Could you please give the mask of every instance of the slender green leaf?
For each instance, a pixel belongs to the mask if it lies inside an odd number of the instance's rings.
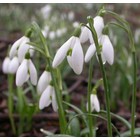
[[[127,131],[121,134],[121,137],[127,137],[131,136],[131,130],[130,130],[128,131]],[[140,136],[140,128],[135,128],[134,133],[135,136]]]

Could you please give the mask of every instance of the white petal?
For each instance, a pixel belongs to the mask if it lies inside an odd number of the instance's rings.
[[[88,41],[89,37],[89,32],[90,32],[88,28],[86,27],[82,27],[81,33],[80,36],[80,42],[82,43],[86,43],[84,42]],[[87,25],[88,27],[88,24]]]
[[[2,67],[3,74],[4,73],[6,74],[9,73],[9,67],[10,61],[9,57],[6,57],[3,62]]]
[[[67,56],[67,60],[71,68],[73,68],[72,63],[72,57],[71,56]]]
[[[85,61],[86,63],[89,62],[89,61],[94,54],[96,50],[95,44],[91,44],[88,49],[85,56]]]
[[[30,79],[32,84],[35,85],[37,84],[37,72],[35,67],[31,60],[29,60],[29,65]]]
[[[100,16],[96,16],[94,19],[94,27],[96,31],[98,38],[102,35],[102,31],[104,27],[104,21],[102,17]]]
[[[28,81],[30,76],[29,77],[29,73],[28,72],[25,82],[27,82]]]
[[[50,97],[52,93],[52,88],[53,90],[52,86],[49,85],[42,94],[39,101],[39,108],[42,109],[45,107],[49,106],[51,102],[51,98]]]
[[[90,44],[94,44],[93,36],[92,35],[92,34],[90,30],[88,35],[89,37]]]
[[[103,38],[103,42],[102,46],[103,44],[102,51],[104,56],[107,62],[111,65],[113,64],[114,60],[114,50],[111,42],[110,41],[109,37],[106,35],[104,35]]]
[[[11,61],[9,65],[9,66],[8,70],[9,68],[9,73],[13,74],[16,73],[17,70],[19,66],[19,61],[17,57],[14,57]]]
[[[73,71],[77,74],[79,75],[82,71],[83,69],[84,56],[81,44],[80,45],[80,41],[79,38],[76,38],[76,42],[72,51],[72,61]]]
[[[51,80],[51,76],[50,72],[46,71],[44,71],[40,77],[38,81],[37,90],[39,94],[41,94],[49,84]]]
[[[29,49],[30,47],[31,46],[25,43],[29,42],[29,38],[28,40],[23,41],[20,46],[18,50],[18,56],[19,62],[22,62],[25,57],[25,55]]]
[[[26,40],[27,37],[24,36],[22,37],[15,42],[12,46],[9,53],[9,56],[11,59],[17,54],[17,50],[20,45],[22,42],[22,41]]]
[[[57,52],[55,56],[52,64],[53,68],[56,68],[64,59],[67,54],[68,49],[69,50],[71,43],[73,39],[73,37],[72,37],[62,45]]]
[[[19,67],[16,74],[16,85],[18,86],[22,86],[25,81],[26,81],[28,73],[28,60],[26,59],[25,58]]]
[[[100,106],[99,101],[97,97],[97,95],[92,94],[91,97],[91,102],[97,112],[101,111],[100,110]]]
[[[53,87],[52,98],[52,106],[54,111],[57,112],[58,108],[57,102],[55,94],[55,91]]]

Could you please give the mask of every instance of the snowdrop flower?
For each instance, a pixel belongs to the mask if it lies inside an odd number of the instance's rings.
[[[108,36],[106,35],[102,35],[100,39],[99,40],[99,44],[103,45],[102,46],[101,56],[102,56],[103,63],[104,65],[106,61],[111,65],[113,64],[114,60],[114,50],[111,42]],[[90,45],[90,46],[87,51],[85,57],[85,62],[87,63],[95,53],[96,51],[95,44],[94,44]]]
[[[56,35],[57,37],[61,37],[63,33],[61,29],[57,29],[56,31]]]
[[[108,36],[106,35],[102,35],[100,41],[99,41],[102,46],[102,54],[105,60],[111,65],[113,64],[114,60],[114,51],[113,46]]]
[[[96,51],[96,48],[94,43],[90,45],[85,55],[85,61],[86,63],[89,62],[89,61]]]
[[[8,74],[9,73],[9,69],[10,59],[9,57],[6,57],[3,62],[2,67],[2,69],[3,73]]]
[[[97,37],[100,38],[102,34],[102,31],[104,27],[104,21],[102,17],[100,16],[96,16],[94,19],[94,27],[97,34]],[[94,43],[94,41],[91,33],[91,31],[89,35],[90,43]]]
[[[79,26],[79,23],[80,22],[76,21],[73,23],[73,27],[76,28]]]
[[[24,57],[28,50],[29,50],[31,57],[33,55],[34,51],[33,50],[33,46],[31,46],[28,44],[26,43],[30,42],[30,39],[28,37],[24,36],[22,37],[13,44],[10,50],[9,55],[11,59],[15,56],[19,56],[18,57],[20,64],[24,58]]]
[[[64,35],[67,31],[67,27],[66,29],[65,27],[61,29],[61,30]]]
[[[81,33],[80,38],[80,42],[82,43],[85,43],[87,40],[88,42],[90,31],[87,27],[82,27],[81,31],[82,29]],[[87,26],[89,26],[88,23]]]
[[[98,98],[96,94],[91,94],[90,97],[91,107],[91,111],[92,113],[95,109],[96,112],[100,112],[100,106]],[[87,104],[87,112],[88,110],[88,102]]]
[[[49,38],[52,40],[54,40],[56,36],[55,32],[53,31],[52,30],[49,34]]]
[[[5,74],[15,74],[19,66],[19,62],[17,57],[14,57],[11,61],[9,57],[6,57],[3,62],[2,69]]]
[[[42,94],[39,101],[39,108],[42,109],[46,107],[48,107],[52,102],[52,105],[53,109],[56,113],[58,109],[58,107],[56,99],[54,87],[50,85],[49,84]]]
[[[43,93],[43,92],[47,87],[50,83],[51,81],[51,76],[50,72],[46,71],[44,71],[40,77],[38,81],[37,90],[39,94]]]
[[[10,50],[9,55],[10,59],[11,59],[15,56],[17,55],[17,51],[18,51],[20,45],[25,42],[29,42],[29,39],[26,37],[24,36],[22,37],[15,42],[12,46]]]
[[[14,74],[16,73],[19,66],[19,61],[17,57],[16,56],[10,61],[8,69],[9,73]]]
[[[102,31],[104,27],[104,21],[102,17],[100,16],[96,16],[94,19],[94,27],[96,31],[97,35],[97,36],[99,39],[102,34]],[[82,30],[80,37],[81,44],[82,43],[83,43],[87,41],[89,38],[90,42],[90,43],[94,43],[94,42],[91,31],[86,27],[83,27]],[[89,24],[86,25],[89,26]]]
[[[37,84],[37,72],[35,67],[31,60],[32,59],[24,59],[18,69],[16,75],[16,84],[17,86],[21,86],[30,78],[32,84],[35,85]]]
[[[52,9],[51,5],[47,5],[49,4],[45,5],[42,9],[41,7],[41,13],[42,13],[44,18],[47,19],[49,16]]]
[[[73,11],[71,11],[68,13],[68,17],[69,21],[72,21],[73,20],[75,16]]]
[[[78,37],[73,36],[68,40],[60,47],[55,56],[52,64],[53,68],[55,68],[63,61],[66,56],[67,56],[67,60],[70,66],[76,74],[80,74],[82,72],[83,68],[84,56],[81,44],[80,45],[80,41]]]

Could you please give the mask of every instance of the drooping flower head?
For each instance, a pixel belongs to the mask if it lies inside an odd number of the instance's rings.
[[[99,40],[99,44],[102,46],[101,50],[101,54],[103,62],[104,65],[106,61],[111,65],[113,64],[114,60],[114,51],[113,46],[108,36],[106,35],[102,35]],[[91,44],[87,51],[85,55],[85,62],[87,63],[96,52],[96,49],[95,44]]]
[[[55,56],[53,61],[52,66],[55,68],[63,61],[66,56],[67,58],[67,60],[70,66],[76,74],[80,74],[82,72],[83,68],[84,56],[81,44],[80,45],[80,40],[77,36],[73,36],[68,40],[60,47]]]
[[[48,85],[42,94],[39,101],[39,108],[42,109],[46,107],[48,107],[52,102],[52,104],[53,109],[56,113],[58,109],[58,107],[56,99],[54,87],[50,85]]]
[[[37,72],[35,67],[32,61],[31,61],[29,53],[28,52],[25,58],[22,62],[17,71],[16,76],[16,85],[18,86],[22,86],[27,80],[28,82],[29,77],[31,82],[34,86],[35,85],[37,84]]]
[[[96,94],[91,94],[90,97],[91,107],[91,111],[92,113],[95,109],[96,112],[100,112],[100,106],[98,98]],[[88,110],[88,102],[87,104],[87,112]]]
[[[43,92],[47,87],[50,83],[52,79],[51,76],[50,72],[45,70],[40,77],[38,81],[37,88],[38,93],[40,94],[44,93]]]
[[[101,16],[97,16],[93,19],[94,21],[94,25],[93,25],[97,34],[97,36],[99,39],[102,34],[102,31],[104,27],[104,21],[102,17]],[[82,30],[80,37],[81,44],[82,43],[84,43],[89,40],[92,45],[94,42],[91,31],[86,27],[83,27]],[[89,26],[89,24],[86,25]]]
[[[5,74],[15,74],[19,66],[19,61],[17,57],[15,55],[15,58],[14,56],[12,60],[8,57],[5,58],[3,62],[2,69]]]
[[[28,44],[30,41],[30,39],[26,36],[24,36],[22,37],[13,44],[10,50],[9,55],[10,59],[11,59],[15,56],[17,56],[20,63],[21,63],[24,58],[26,53],[28,52],[26,51],[29,51],[31,56],[33,55],[33,49],[32,51],[33,48],[34,47]]]

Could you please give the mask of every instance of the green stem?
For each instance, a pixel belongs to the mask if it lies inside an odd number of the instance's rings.
[[[105,92],[106,103],[107,117],[108,121],[107,125],[108,131],[108,136],[110,136],[111,138],[112,134],[112,130],[111,121],[110,106],[109,91],[107,79],[106,75],[105,70],[101,56],[101,54],[98,54],[98,57],[100,65],[101,71],[103,76],[103,80]]]
[[[13,116],[14,103],[13,102],[13,88],[14,76],[9,74],[8,77],[8,88],[9,92],[8,101],[8,108],[9,112],[8,110],[11,125],[13,133],[14,134],[16,134],[16,128]]]
[[[132,101],[131,116],[131,134],[132,138],[134,136],[135,124],[135,119],[136,103],[136,92],[137,84],[136,86],[137,80],[136,76],[137,77],[136,73],[137,75],[137,66],[136,53],[136,49],[134,43],[133,37],[130,26],[129,26],[128,22],[123,19],[117,14],[113,12],[109,11],[105,11],[111,15],[121,23],[122,23],[123,26],[120,26],[124,28],[123,29],[127,32],[130,43],[131,51],[132,51],[133,61],[133,83],[134,81],[133,86]],[[116,25],[118,25],[117,23]]]
[[[56,97],[58,105],[58,109],[60,124],[61,134],[64,134],[65,133],[66,123],[66,119],[63,107],[62,102],[62,95],[61,91],[58,86],[58,84],[55,77],[54,70],[52,68],[50,62],[49,64],[50,66],[48,67],[51,67],[51,75],[55,90]]]
[[[54,87],[56,96],[56,98],[58,106],[58,110],[60,125],[60,130],[63,135],[65,133],[66,123],[66,119],[62,103],[62,96],[61,89],[59,89],[59,88],[58,84],[59,85],[56,77],[58,77],[57,74],[57,70],[52,68],[51,58],[49,52],[49,47],[46,42],[46,40],[43,35],[39,27],[36,23],[33,23],[33,27],[35,28],[35,32],[36,31],[39,33],[40,39],[42,43],[45,50],[46,56],[47,65],[49,66],[50,71]]]
[[[101,52],[100,47],[98,41],[98,39],[96,31],[93,25],[93,17],[92,19],[89,15],[88,20],[88,21],[90,28],[89,28],[92,34],[92,36],[94,40],[96,48],[97,55],[99,60],[101,71],[103,76],[103,80],[105,91],[106,103],[107,117],[108,121],[107,125],[108,131],[108,136],[110,136],[111,138],[112,134],[111,119],[110,111],[110,107],[109,92],[108,85],[105,71],[102,60],[101,56]]]
[[[88,113],[91,114],[91,102],[90,97],[92,89],[92,80],[93,74],[92,76],[93,70],[93,56],[92,58],[89,65],[89,71],[88,84]],[[90,131],[89,136],[93,136],[93,123],[92,116],[89,115],[88,117],[89,125],[89,133]]]
[[[133,87],[132,102],[131,105],[132,103],[131,114],[131,136],[134,137],[135,123],[135,117],[136,113],[135,115],[136,107],[136,82],[137,78],[136,80],[137,68],[136,58],[136,54],[137,53],[133,52],[133,67],[134,65],[133,70],[133,78],[134,82]]]

